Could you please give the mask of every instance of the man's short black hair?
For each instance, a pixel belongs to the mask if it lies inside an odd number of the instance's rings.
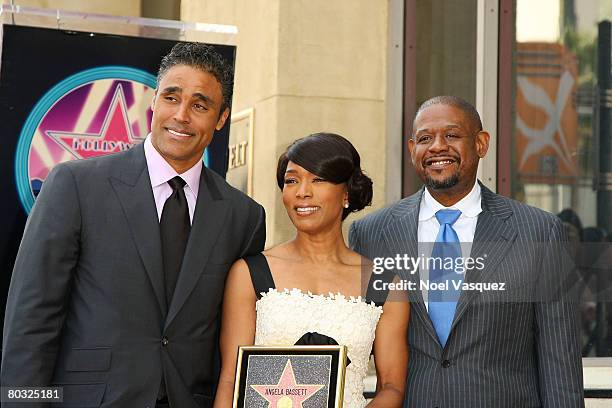
[[[186,42],[180,42],[173,46],[170,52],[164,56],[160,64],[157,77],[157,86],[168,70],[177,65],[186,65],[209,73],[215,77],[220,83],[223,97],[222,112],[227,108],[231,107],[233,87],[233,67],[211,46],[202,43]]]
[[[447,95],[433,97],[427,100],[420,105],[413,119],[413,123],[417,116],[424,110],[434,105],[445,105],[454,107],[460,109],[467,116],[474,131],[479,132],[483,130],[481,119],[479,114],[473,105],[460,97]]]

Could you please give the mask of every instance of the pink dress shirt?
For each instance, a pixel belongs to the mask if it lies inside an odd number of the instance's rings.
[[[172,192],[172,189],[167,182],[176,176],[180,176],[186,183],[184,190],[189,210],[190,222],[193,223],[193,217],[195,209],[199,187],[200,178],[202,170],[203,163],[200,159],[195,165],[185,172],[179,175],[161,155],[155,148],[151,141],[151,135],[149,134],[144,143],[144,149],[150,181],[154,197],[159,220],[160,220],[165,202]]]

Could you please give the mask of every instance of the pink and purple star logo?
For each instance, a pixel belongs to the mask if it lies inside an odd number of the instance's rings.
[[[154,94],[155,78],[152,74],[131,67],[113,66],[106,66],[83,71],[66,78],[48,91],[34,107],[26,121],[19,138],[15,164],[15,175],[19,197],[25,210],[29,212],[40,189],[50,170],[57,164],[65,161],[83,159],[124,151],[143,141],[149,132],[152,115],[150,104]]]
[[[50,130],[45,133],[53,139],[77,159],[84,159],[98,156],[104,154],[114,153],[126,150],[143,141],[144,139],[140,137],[135,137],[133,130],[129,122],[124,92],[121,84],[118,84],[109,108],[104,119],[100,132],[92,134],[88,133],[81,133],[54,131]]]

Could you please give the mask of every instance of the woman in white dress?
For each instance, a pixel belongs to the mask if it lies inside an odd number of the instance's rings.
[[[408,356],[406,338],[409,315],[409,303],[401,301],[383,301],[372,302],[364,292],[372,293],[372,284],[362,285],[362,257],[347,247],[342,235],[342,222],[350,212],[358,211],[371,203],[373,182],[361,171],[359,154],[348,141],[339,135],[320,133],[296,140],[278,160],[277,179],[285,208],[296,230],[295,238],[255,256],[237,261],[230,270],[225,289],[221,338],[222,367],[214,408],[231,408],[238,346],[246,345],[291,346],[308,333],[326,336],[347,347],[349,362],[345,373],[344,408],[365,408],[364,384],[370,353],[374,352],[377,377],[376,396],[367,407],[401,407],[403,402]]]

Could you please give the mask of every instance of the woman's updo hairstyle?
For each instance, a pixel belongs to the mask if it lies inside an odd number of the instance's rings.
[[[330,133],[317,133],[295,140],[279,158],[277,169],[277,181],[279,188],[283,191],[286,169],[289,161],[298,165],[329,182],[336,184],[347,183],[349,207],[343,209],[342,221],[351,213],[358,211],[371,204],[373,192],[371,179],[365,175],[360,167],[360,156],[352,144],[342,136]]]

